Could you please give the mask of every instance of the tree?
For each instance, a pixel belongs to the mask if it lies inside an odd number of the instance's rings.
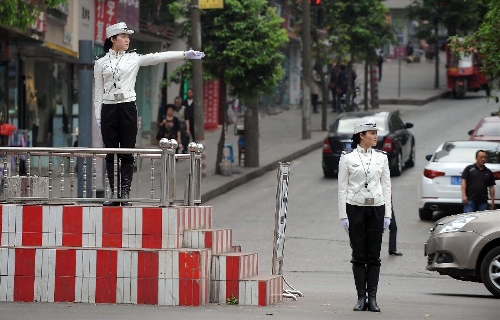
[[[439,26],[442,25],[448,30],[448,36],[458,35],[466,35],[471,31],[476,30],[485,12],[484,7],[484,1],[472,0],[413,0],[408,7],[408,18],[421,21],[417,33],[418,39],[425,39],[433,48],[432,50],[437,58],[439,51]],[[434,87],[439,88],[439,59],[435,58],[435,80]]]
[[[39,17],[40,12],[50,8],[54,8],[61,4],[66,4],[68,0],[35,0],[31,1],[11,0],[2,0],[0,3],[0,25],[6,25],[18,28],[25,31],[27,27],[35,23],[37,18]]]
[[[267,0],[224,0],[224,9],[204,10],[201,17],[202,29],[203,49],[206,55],[204,62],[204,70],[221,80],[221,109],[226,120],[225,86],[229,86],[232,96],[240,98],[246,106],[245,117],[245,167],[259,167],[259,147],[258,98],[261,93],[269,94],[282,78],[283,74],[282,64],[284,59],[283,53],[279,50],[281,45],[288,41],[287,33],[282,27],[283,20],[278,16],[274,7],[270,7]],[[223,129],[218,147],[218,154],[216,166],[216,172],[220,171],[219,164],[222,157],[222,150],[225,134]]]

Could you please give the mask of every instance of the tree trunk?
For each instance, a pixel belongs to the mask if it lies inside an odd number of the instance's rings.
[[[375,67],[371,61],[369,65],[370,83],[370,100],[371,108],[374,109],[378,108],[377,102],[376,101],[377,97],[376,93],[376,89],[375,87],[377,84],[378,79],[375,79],[373,76]]]
[[[244,135],[245,143],[245,167],[260,167],[259,160],[259,125],[258,102],[258,97],[254,97],[256,98],[249,99],[245,101],[246,108],[245,111]]]
[[[311,94],[310,90],[311,84],[311,68],[310,23],[310,6],[308,1],[302,1],[302,35],[301,33],[302,40],[302,81],[303,85],[302,90],[303,93],[302,98],[302,139],[304,140],[311,139]]]
[[[434,88],[437,89],[439,88],[439,48],[438,33],[438,29],[436,25],[434,30],[436,37],[436,38],[434,46],[435,55],[434,53],[435,63],[435,79]]]
[[[365,111],[368,110],[369,106],[368,105],[368,96],[369,70],[369,59],[370,58],[366,59],[364,67],[364,86],[363,90],[364,98],[364,109]]]
[[[227,127],[227,99],[226,84],[222,77],[220,77],[220,90],[219,94],[220,98],[220,109],[222,113],[223,125],[221,132],[220,138],[217,147],[217,154],[215,168],[215,174],[221,174],[220,163],[222,162],[222,158],[224,145],[226,141]]]

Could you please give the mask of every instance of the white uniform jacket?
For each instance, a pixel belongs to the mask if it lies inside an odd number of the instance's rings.
[[[162,52],[140,55],[133,51],[121,51],[117,53],[111,48],[107,53],[97,57],[94,66],[94,101],[95,115],[96,119],[100,119],[102,104],[115,104],[132,101],[136,101],[135,84],[138,71],[141,66],[155,65],[164,62],[177,60],[181,60],[185,58],[183,51],[172,51]]]
[[[368,148],[366,152],[358,144],[357,148],[350,151],[344,151],[341,156],[339,163],[338,184],[338,201],[339,219],[347,218],[346,208],[346,204],[361,206],[376,206],[385,205],[385,217],[391,218],[392,214],[391,203],[391,184],[388,158],[385,152],[377,149]],[[368,181],[367,188],[364,187]]]

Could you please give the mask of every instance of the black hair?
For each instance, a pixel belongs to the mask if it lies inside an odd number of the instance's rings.
[[[106,39],[104,43],[103,49],[104,51],[104,53],[106,53],[112,48],[113,44],[111,40],[111,38],[117,39],[117,35],[111,37]]]
[[[476,151],[476,153],[475,157],[477,158],[480,152],[481,153],[482,152],[486,154],[487,156],[488,154],[485,150],[479,149],[481,150]]]
[[[354,133],[351,139],[351,148],[354,149],[359,145],[361,138],[360,139],[360,134],[366,134],[366,131],[362,131],[364,132],[360,132],[355,134]]]
[[[175,105],[174,104],[170,104],[170,103],[166,105],[166,110],[168,110],[170,108],[175,110]]]

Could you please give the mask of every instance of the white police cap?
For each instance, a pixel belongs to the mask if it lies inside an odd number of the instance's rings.
[[[367,118],[363,118],[355,123],[354,128],[354,134],[360,133],[360,132],[373,130],[377,131],[379,130],[383,130],[383,128],[377,126],[377,125],[374,119]]]
[[[127,28],[127,25],[123,22],[121,22],[107,27],[106,30],[106,38],[109,38],[116,35],[123,33],[129,34],[133,34],[135,32],[132,30]]]

